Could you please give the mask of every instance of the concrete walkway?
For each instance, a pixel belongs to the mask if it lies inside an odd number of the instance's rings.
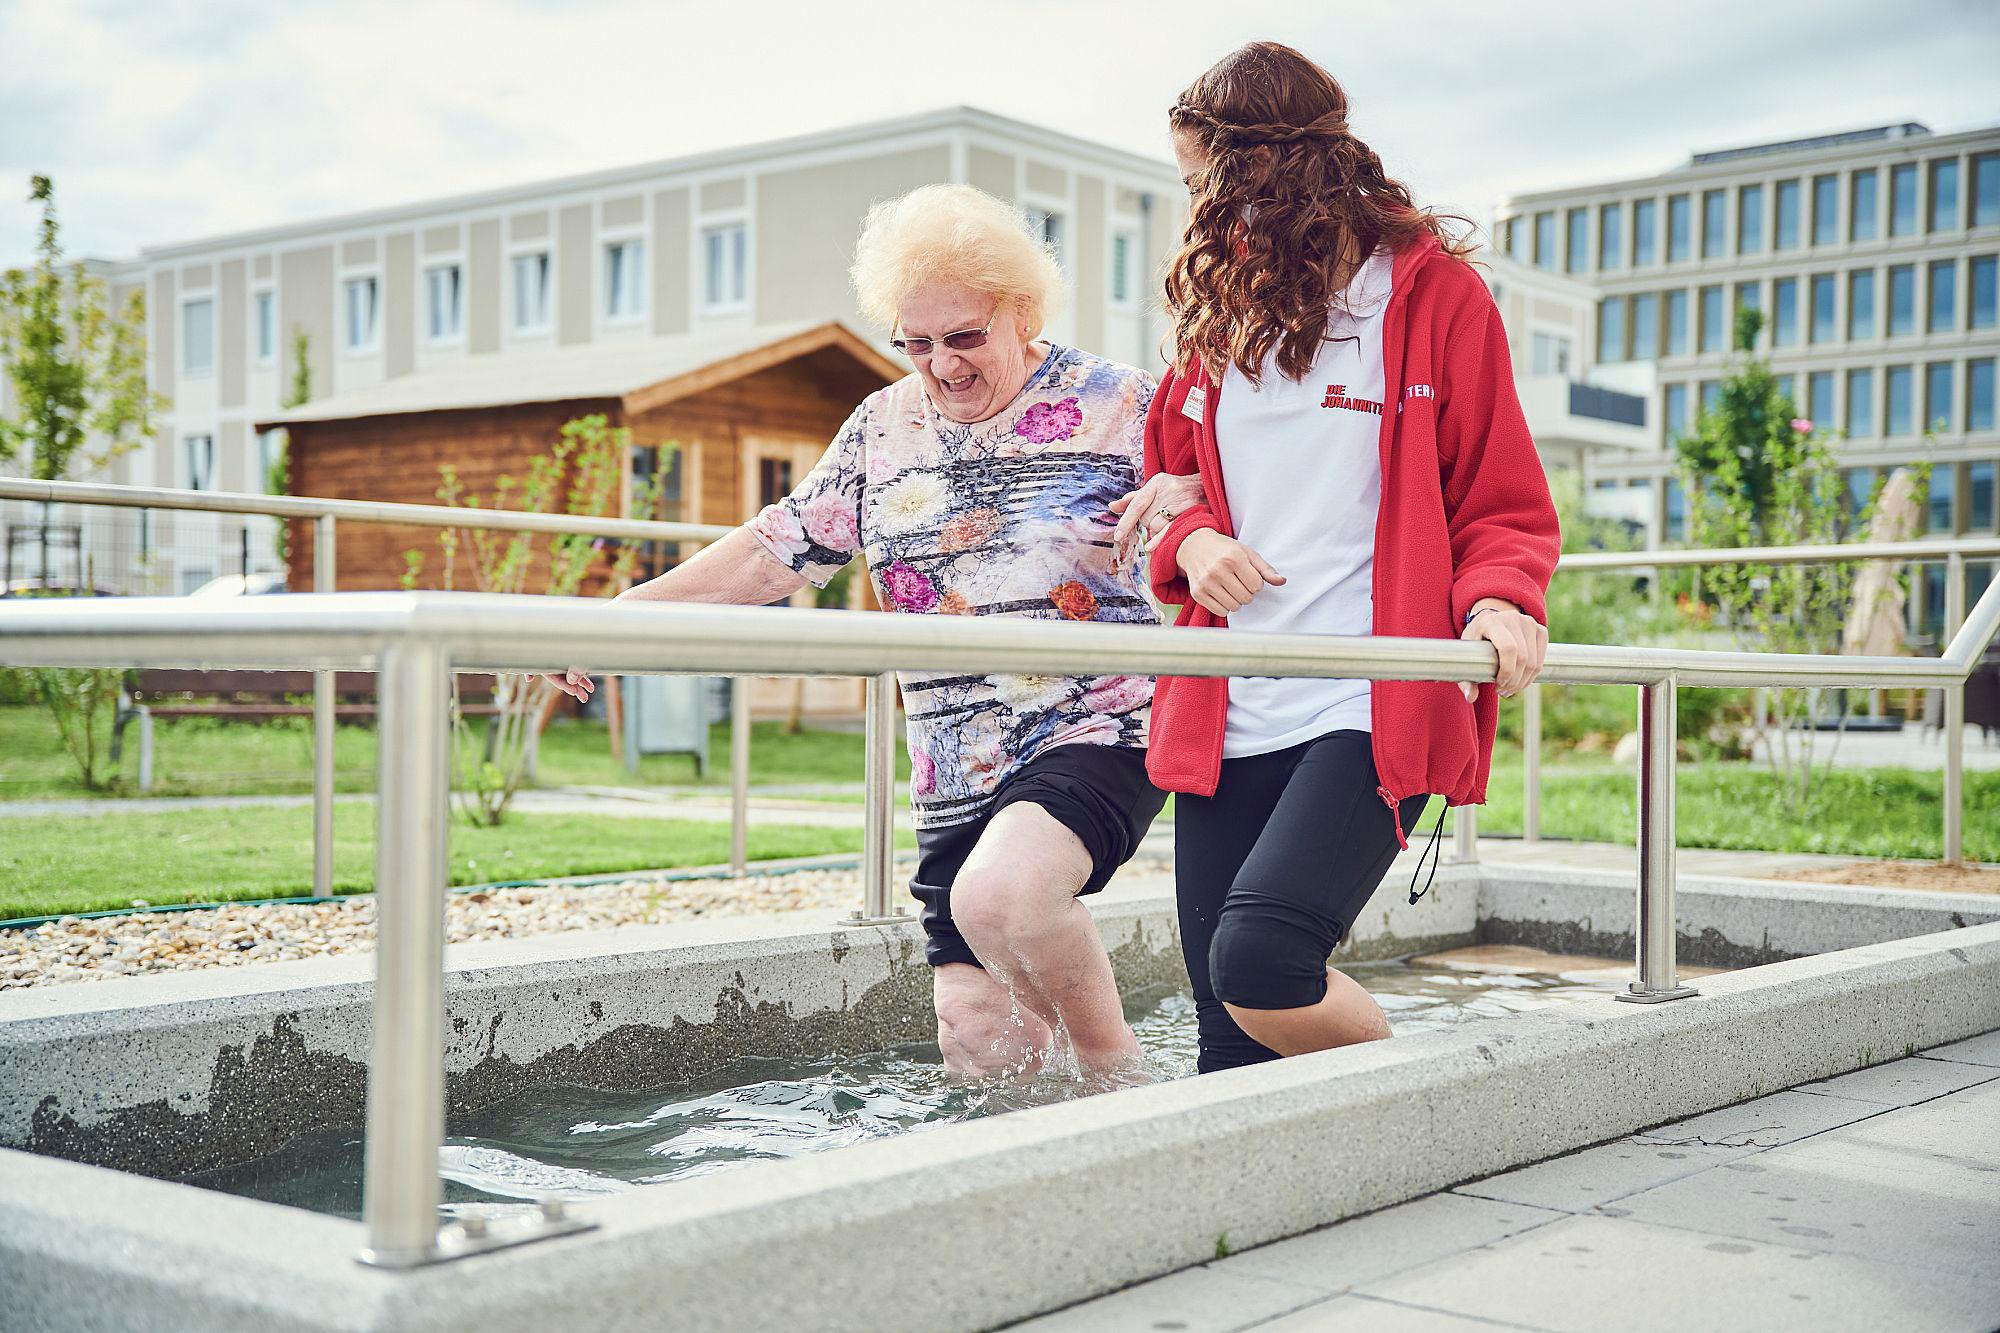
[[[1832,750],[1835,768],[1897,767],[1934,771],[1943,768],[1944,748],[1941,729],[1927,732],[1918,724],[1908,724],[1900,730],[1878,732],[1850,731],[1841,736],[1835,748],[1833,732],[1818,733],[1814,752],[1817,757]],[[1987,740],[1978,727],[1969,725],[1964,729],[1963,758],[1966,770],[2000,770],[2000,740]]]
[[[1660,1330],[1984,1332],[2000,1317],[2000,1030],[1974,1039],[1765,1097],[1483,1180],[1165,1277],[1017,1326],[1040,1333],[1110,1330],[1354,1330],[1369,1333],[1472,1333],[1499,1328],[1569,1333]]]

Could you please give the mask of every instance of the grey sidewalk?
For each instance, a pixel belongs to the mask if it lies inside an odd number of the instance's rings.
[[[1369,1333],[1468,1333],[1499,1328],[1588,1333],[1604,1330],[1896,1330],[1984,1333],[2000,1321],[2000,1033],[1995,1033],[1772,1095],[1510,1172],[1174,1274],[1017,1326],[1038,1333],[1108,1330],[1365,1330]],[[1422,1133],[1423,1118],[1413,1107],[1412,1133]]]

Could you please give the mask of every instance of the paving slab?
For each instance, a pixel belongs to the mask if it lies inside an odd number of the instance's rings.
[[[1883,1104],[1830,1095],[1782,1091],[1680,1121],[1651,1128],[1633,1137],[1662,1144],[1760,1149],[1778,1146],[1883,1112]]]
[[[1979,1064],[2000,1067],[2000,1029],[1959,1042],[1934,1048],[1919,1053],[1921,1058],[1941,1059],[1960,1063]]]
[[[1209,1266],[1216,1271],[1278,1279],[1332,1294],[1558,1220],[1560,1215],[1543,1209],[1447,1193],[1438,1194],[1247,1251]]]
[[[1849,1141],[1933,1157],[1940,1165],[1974,1171],[2000,1171],[2000,1090],[2000,1081],[1993,1081],[1913,1107],[1895,1111],[1847,1126],[1827,1136],[1828,1141]],[[2000,1196],[2000,1179],[1995,1179],[1991,1188]]]
[[[1799,1086],[1798,1091],[1897,1106],[1907,1106],[2000,1077],[2000,1068],[1934,1059],[1907,1058]]]
[[[1247,1274],[1223,1272],[1212,1265],[1193,1268],[1012,1327],[1024,1333],[1122,1333],[1126,1330],[1159,1330],[1174,1333],[1230,1333],[1323,1299],[1324,1292]]]
[[[1456,1194],[1490,1200],[1500,1200],[1561,1212],[1580,1213],[1649,1188],[1714,1168],[1758,1149],[1745,1146],[1711,1146],[1700,1144],[1667,1144],[1634,1138],[1616,1141],[1457,1187]]]
[[[1542,1326],[1500,1322],[1485,1318],[1471,1318],[1439,1310],[1355,1294],[1341,1297],[1309,1307],[1266,1324],[1256,1325],[1258,1333],[1494,1333],[1506,1330],[1524,1330],[1540,1333]]]
[[[1484,1319],[1550,1328],[1561,1333],[1684,1333],[1690,1329],[1756,1330],[1760,1333],[1878,1333],[1880,1329],[1986,1331],[2000,1305],[2000,1276],[1909,1269],[1844,1254],[1725,1238],[1628,1219],[1584,1215],[1571,1218],[1364,1288],[1362,1294]]]

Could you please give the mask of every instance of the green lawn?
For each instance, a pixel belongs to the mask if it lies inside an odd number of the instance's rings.
[[[0,818],[0,919],[125,907],[138,898],[153,904],[295,896],[311,893],[312,830],[310,809],[256,807],[221,810],[148,811],[114,816]],[[514,815],[500,828],[477,828],[454,818],[450,828],[450,877],[453,885],[715,864],[728,860],[727,823],[560,815]],[[374,811],[371,803],[353,803],[337,807],[334,885],[339,892],[366,892],[373,888]],[[861,829],[753,825],[747,847],[753,860],[860,851]]]
[[[155,723],[155,795],[294,794],[311,791],[312,733],[309,717],[251,723],[204,719],[163,720]],[[46,709],[36,706],[0,707],[0,800],[137,796],[137,728],[128,728],[126,750],[111,789],[93,793],[82,786]],[[559,721],[546,730],[541,744],[539,782],[543,786],[692,784],[697,780],[691,756],[644,756],[636,778],[611,757],[605,725],[599,722]],[[780,723],[759,723],[752,729],[752,784],[860,782],[864,741],[859,733],[811,731],[786,736]],[[368,727],[340,726],[335,733],[336,790],[356,792],[375,789],[375,732]],[[728,786],[729,727],[712,728],[708,785]],[[898,773],[907,780],[908,759],[900,756]]]

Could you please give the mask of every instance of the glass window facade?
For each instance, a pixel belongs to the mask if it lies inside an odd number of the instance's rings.
[[[1721,382],[1717,380],[1704,380],[1699,383],[1700,411],[1705,414],[1711,412],[1718,406],[1720,400]]]
[[[1824,174],[1814,177],[1812,188],[1813,217],[1812,224],[1812,243],[1816,246],[1837,245],[1839,237],[1839,178],[1837,174]]]
[[[1737,253],[1742,254],[1759,253],[1764,247],[1763,185],[1746,185],[1738,188],[1738,230]]]
[[[1918,226],[1918,175],[1916,163],[1896,165],[1890,169],[1890,208],[1889,233],[1892,237],[1917,234]]]
[[[1571,208],[1566,214],[1566,246],[1565,271],[1575,273],[1587,271],[1589,255],[1588,246],[1589,216],[1587,208]]]
[[[1779,278],[1773,283],[1772,338],[1774,346],[1787,347],[1798,345],[1799,337],[1798,282],[1796,278]]]
[[[1722,257],[1726,252],[1727,208],[1727,194],[1725,190],[1717,189],[1703,192],[1703,221],[1702,254],[1704,258]]]
[[[1599,330],[1597,360],[1602,364],[1626,360],[1626,298],[1614,296],[1602,299],[1599,306]]]
[[[1555,215],[1552,211],[1537,213],[1534,218],[1534,265],[1546,269],[1556,268],[1555,228]]]
[[[1670,446],[1686,432],[1688,421],[1688,386],[1684,383],[1671,383],[1663,386],[1662,411],[1665,441]]]
[[[1676,289],[1665,293],[1665,353],[1670,356],[1686,355],[1690,349],[1689,339],[1688,296],[1686,289]]]
[[[1835,274],[1814,274],[1810,280],[1810,340],[1815,343],[1830,343],[1838,338],[1838,326],[1836,300],[1837,296]]]
[[[1917,330],[1916,307],[1916,281],[1914,265],[1891,266],[1888,271],[1888,334],[1892,337],[1913,335]]]
[[[1933,333],[1951,332],[1956,326],[1956,299],[1957,271],[1956,260],[1933,261],[1929,267],[1929,291],[1928,330]]]
[[[2000,226],[2000,152],[1990,152],[1977,155],[1972,159],[1972,177],[1971,222],[1974,227]]]
[[[1774,376],[1775,384],[1779,395],[1791,405],[1795,416],[1798,404],[1797,400],[1795,376],[1789,373]]]
[[[2000,257],[1986,255],[1972,257],[1968,260],[1969,278],[1968,327],[1974,330],[1991,329],[1996,326],[1996,275],[2000,273]]]
[[[184,303],[181,308],[182,372],[190,376],[208,375],[214,370],[214,303],[212,299],[203,298]]]
[[[1632,262],[1634,266],[1650,266],[1658,263],[1657,210],[1656,200],[1642,199],[1633,202],[1633,231]]]
[[[1956,158],[1936,159],[1930,163],[1930,231],[1956,230],[1960,226],[1959,211],[1959,164]]]
[[[1879,232],[1879,180],[1877,168],[1867,168],[1852,172],[1850,190],[1850,240],[1858,242],[1877,239]]]
[[[1722,287],[1718,285],[1703,286],[1699,292],[1700,341],[1699,350],[1704,353],[1727,350],[1726,323]]]
[[[1847,373],[1847,386],[1845,430],[1851,438],[1871,438],[1876,434],[1877,424],[1875,415],[1874,374],[1872,369],[1851,369]]]
[[[1953,398],[1954,362],[1931,362],[1926,369],[1926,384],[1924,428],[1948,433],[1955,428],[1956,411]]]
[[[1863,340],[1877,336],[1875,305],[1875,272],[1871,269],[1850,271],[1848,286],[1848,336],[1850,340]]]
[[[1987,357],[1967,361],[1966,428],[1968,432],[1982,432],[1995,430],[1995,358]]]
[[[1996,526],[1996,464],[1992,461],[1978,461],[1967,465],[1967,530],[1980,533],[1992,533]]]
[[[1947,464],[1936,466],[1931,471],[1926,509],[1927,529],[1929,533],[1950,533],[1954,531],[1954,509],[1956,469]]]
[[[1867,467],[1853,467],[1844,470],[1848,510],[1850,514],[1858,514],[1863,511],[1872,495],[1874,483],[1874,469]]]
[[[1623,204],[1605,204],[1599,210],[1598,265],[1599,269],[1616,269],[1623,266]]]
[[[1781,251],[1797,248],[1801,242],[1802,186],[1798,179],[1778,181],[1774,188],[1774,249]]]
[[[1631,296],[1631,328],[1630,359],[1639,361],[1655,359],[1659,354],[1659,319],[1658,296],[1652,293],[1643,293]]]
[[[1911,365],[1889,366],[1884,372],[1886,413],[1885,434],[1891,437],[1901,437],[1913,434],[1915,421],[1914,384],[1914,373]]]
[[[1807,415],[1819,429],[1831,429],[1835,413],[1835,376],[1833,371],[1817,371],[1809,374],[1807,398],[1805,405]]]
[[[1670,195],[1667,201],[1667,257],[1669,262],[1682,262],[1691,258],[1693,251],[1693,227],[1690,195],[1684,194]]]
[[[1684,488],[1678,478],[1669,476],[1664,480],[1663,529],[1665,539],[1671,541],[1684,540],[1686,533],[1686,504]]]
[[[1507,220],[1505,224],[1505,239],[1508,252],[1517,261],[1527,265],[1533,259],[1530,250],[1531,219],[1524,217],[1516,217]]]

